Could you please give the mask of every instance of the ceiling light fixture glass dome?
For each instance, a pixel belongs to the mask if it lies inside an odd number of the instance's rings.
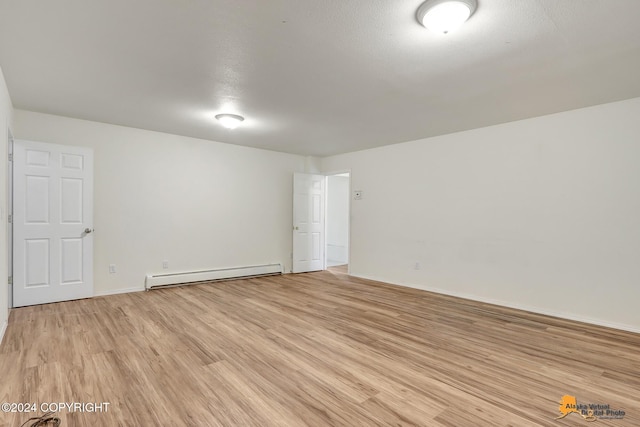
[[[416,15],[419,22],[428,29],[437,33],[441,33],[446,34],[460,27],[473,14],[477,7],[477,0],[428,0],[419,7]]]
[[[214,117],[225,127],[229,129],[234,129],[238,127],[244,119],[242,116],[233,114],[219,114]]]

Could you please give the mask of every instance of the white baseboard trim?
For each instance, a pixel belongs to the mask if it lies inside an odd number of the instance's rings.
[[[1,327],[0,328],[0,344],[2,343],[4,336],[5,333],[8,326],[8,321],[4,321]]]
[[[136,287],[134,288],[128,288],[112,290],[98,292],[94,294],[94,297],[105,296],[111,295],[122,294],[136,292],[140,292],[145,291],[145,287]]]
[[[351,274],[351,276],[369,280],[376,281],[392,285],[412,288],[454,297],[480,302],[501,306],[548,316],[600,326],[636,333],[640,333],[640,327],[631,325],[624,324],[572,314],[554,312],[554,311],[512,302],[478,296],[460,292],[453,292],[449,290],[406,283],[394,282],[387,279],[379,278],[371,276],[355,274]]]

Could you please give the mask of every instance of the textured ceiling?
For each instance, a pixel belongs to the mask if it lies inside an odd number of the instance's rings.
[[[1,0],[0,5],[0,61],[13,102],[17,108],[306,155],[324,156],[406,141],[640,96],[640,0],[480,0],[476,13],[458,32],[436,36],[416,23],[415,14],[421,0],[252,0]],[[243,127],[230,131],[221,127],[212,117],[222,111],[246,116]]]

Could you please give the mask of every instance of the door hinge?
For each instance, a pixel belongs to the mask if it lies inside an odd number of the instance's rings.
[[[8,278],[8,284],[11,285],[13,284],[13,278],[14,277],[10,276]]]
[[[9,153],[8,156],[9,161],[12,162],[13,160],[13,153]]]
[[[9,214],[8,217],[8,223],[12,224],[13,218],[12,214]]]

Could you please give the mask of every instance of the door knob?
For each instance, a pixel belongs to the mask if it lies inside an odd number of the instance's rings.
[[[85,234],[89,234],[93,232],[94,230],[89,228],[85,228],[84,232]]]

